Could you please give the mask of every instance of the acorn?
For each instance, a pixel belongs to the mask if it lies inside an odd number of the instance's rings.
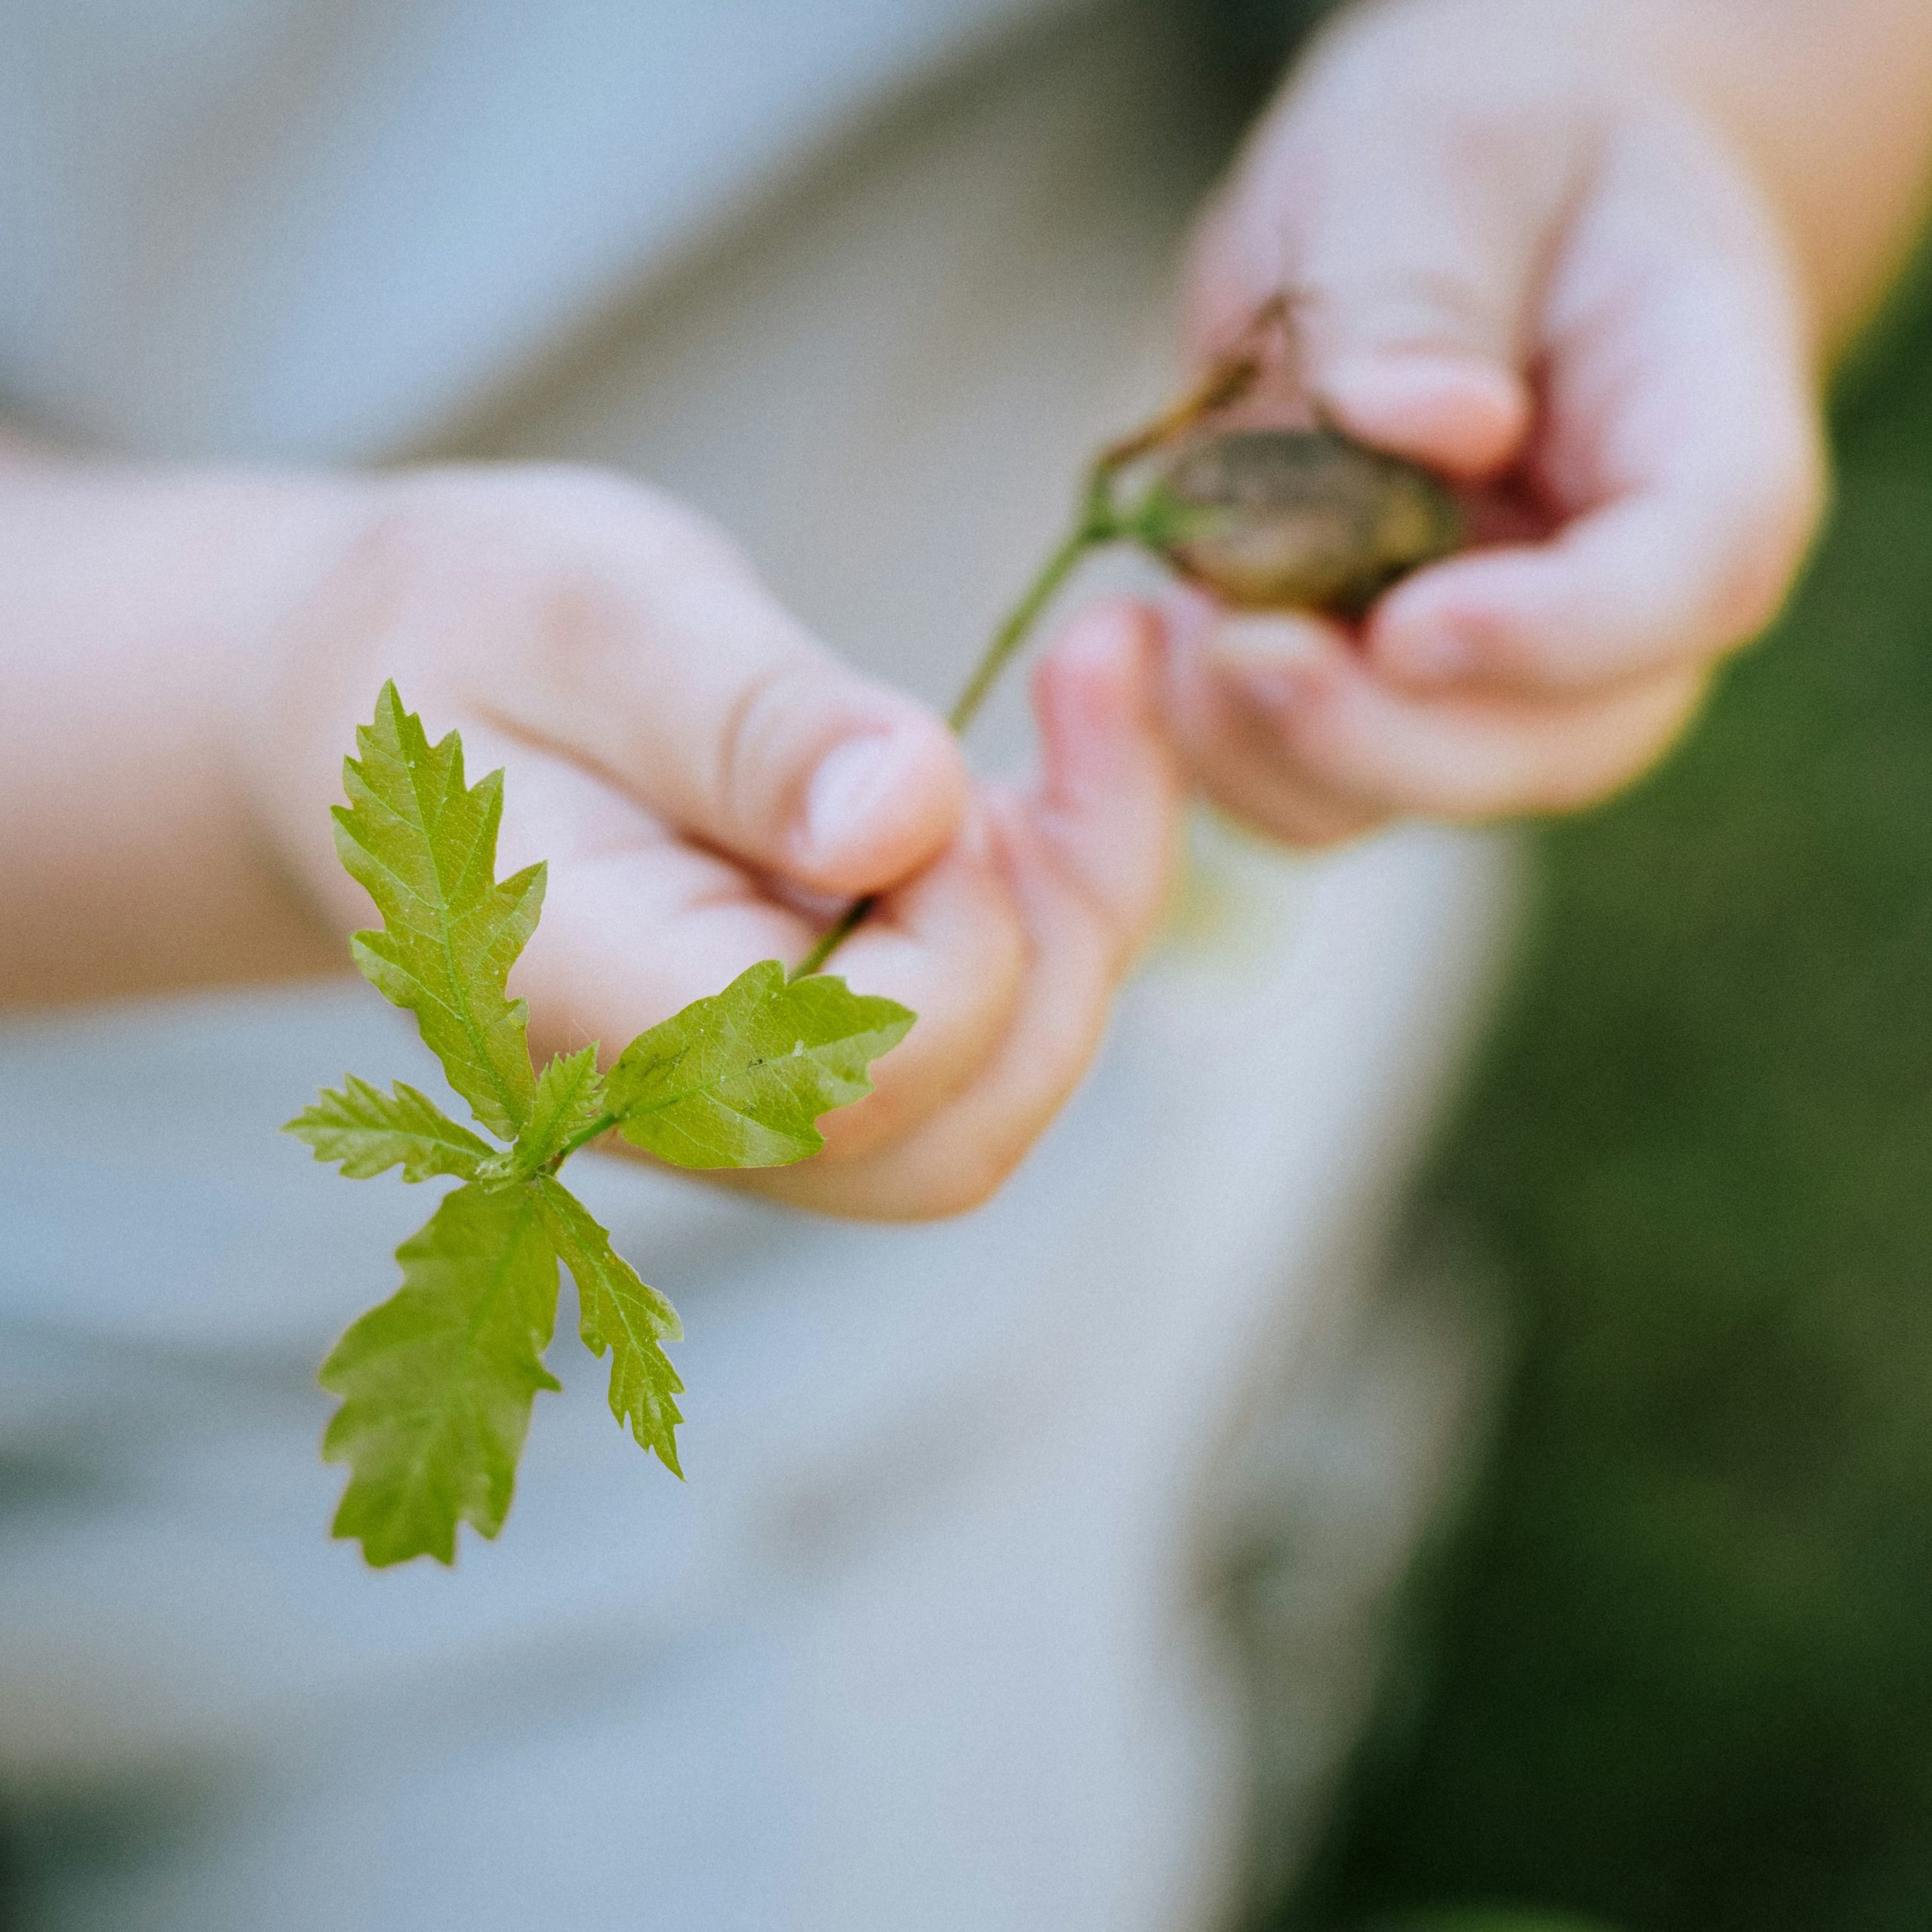
[[[1363,445],[1330,429],[1230,430],[1189,440],[1167,461],[1128,519],[1131,533],[1181,572],[1238,608],[1254,610],[1307,610],[1356,617],[1401,577],[1457,549],[1466,539],[1463,517],[1454,499],[1437,477],[1416,464]]]

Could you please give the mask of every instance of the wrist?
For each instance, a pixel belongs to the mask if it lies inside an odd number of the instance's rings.
[[[1840,348],[1884,294],[1932,205],[1932,11],[1919,0],[1849,0],[1823,8],[1809,0],[1478,0],[1508,31],[1563,44],[1552,66],[1574,68],[1580,49],[1619,112],[1667,102],[1723,148],[1776,229],[1813,338],[1822,356]]]
[[[0,998],[51,1004],[157,988],[318,970],[331,961],[323,932],[287,890],[236,754],[251,723],[259,729],[263,641],[345,523],[352,485],[264,474],[165,472],[84,463],[14,443],[0,452],[0,813],[20,829],[22,860],[0,907]]]
[[[371,677],[350,663],[353,639],[331,634],[395,486],[387,479],[339,472],[236,472],[193,478],[192,520],[206,546],[202,560],[204,605],[208,614],[207,715],[214,737],[211,772],[221,789],[223,811],[245,847],[264,905],[271,901],[289,943],[322,966],[341,966],[343,920],[327,889],[338,885],[327,808],[340,798],[340,758],[353,737],[331,715],[328,694],[340,683],[343,706],[365,697]]]

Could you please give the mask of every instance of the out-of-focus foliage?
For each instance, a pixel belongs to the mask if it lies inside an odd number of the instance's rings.
[[[1287,1924],[1355,1930],[1408,1911],[1490,1900],[1596,1915],[1632,1932],[1919,1932],[1932,1922],[1932,312],[1923,276],[1840,394],[1840,501],[1809,580],[1772,639],[1737,666],[1685,752],[1632,796],[1541,835],[1546,879],[1539,928],[1482,1079],[1446,1152],[1435,1192],[1494,1255],[1522,1321],[1526,1349],[1486,1488],[1426,1595],[1430,1641],[1392,1690],[1334,1838]]]
[[[1606,1932],[1600,1924],[1569,1916],[1553,1917],[1541,1913],[1483,1910],[1408,1915],[1377,1924],[1373,1932]]]
[[[1299,46],[1342,0],[1157,0],[1186,23],[1220,76],[1250,112],[1275,85]]]
[[[1346,0],[1178,0],[1178,4],[1189,6],[1213,43],[1229,57],[1260,66],[1284,60],[1327,15],[1337,11]]]

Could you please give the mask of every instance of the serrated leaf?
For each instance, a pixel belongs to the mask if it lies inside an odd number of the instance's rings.
[[[405,712],[392,683],[384,685],[371,725],[358,728],[358,757],[344,761],[349,806],[334,808],[338,852],[345,866],[371,894],[383,918],[383,929],[355,934],[351,946],[360,968],[387,998],[415,1012],[423,1039],[442,1063],[448,1078],[487,1128],[512,1140],[528,1117],[535,1081],[527,1048],[525,1003],[506,996],[506,976],[537,922],[545,869],[536,865],[500,883],[494,875],[502,799],[501,771],[466,786],[460,738],[454,730],[432,746],[417,715]]]
[[[322,1386],[343,1398],[324,1437],[324,1458],[350,1464],[351,1478],[332,1526],[336,1537],[359,1538],[369,1563],[382,1567],[424,1554],[452,1563],[458,1522],[467,1520],[486,1537],[495,1536],[507,1513],[534,1394],[560,1386],[540,1359],[553,1331],[558,1276],[546,1217],[529,1186],[490,1190],[470,1183],[448,1195],[428,1224],[396,1250],[405,1284],[392,1298],[356,1320],[336,1345],[319,1374]]]
[[[630,1428],[638,1444],[655,1454],[672,1472],[681,1475],[674,1431],[682,1418],[674,1398],[683,1386],[660,1345],[682,1334],[679,1321],[669,1300],[645,1284],[612,1247],[608,1232],[563,1184],[547,1176],[534,1184],[549,1238],[577,1286],[581,1337],[593,1354],[612,1355],[609,1401],[613,1414]]]
[[[596,1067],[596,1048],[592,1044],[572,1055],[553,1057],[538,1078],[528,1118],[518,1138],[515,1152],[515,1169],[520,1177],[531,1177],[569,1146],[578,1135],[595,1122],[604,1111],[603,1082]]]
[[[473,1179],[480,1165],[495,1152],[488,1143],[449,1117],[425,1095],[405,1083],[396,1081],[390,1094],[349,1074],[341,1091],[323,1088],[315,1102],[282,1129],[307,1143],[318,1161],[338,1163],[345,1178],[369,1178],[400,1164],[405,1181],[415,1183],[438,1174]]]
[[[777,961],[752,966],[720,994],[698,1000],[631,1042],[607,1076],[605,1101],[625,1138],[666,1161],[688,1168],[741,1168],[785,1164],[807,1158],[824,1144],[816,1118],[869,1093],[869,1063],[903,1038],[916,1016],[890,999],[852,993],[841,977],[817,974],[792,981]]]

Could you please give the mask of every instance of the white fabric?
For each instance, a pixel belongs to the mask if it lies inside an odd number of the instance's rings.
[[[318,1466],[314,1365],[334,1330],[390,1282],[383,1251],[428,1214],[430,1189],[340,1182],[270,1129],[341,1070],[425,1078],[406,1029],[361,986],[139,1007],[9,1027],[0,1049],[0,1792],[24,1822],[31,1932],[494,1932],[661,1926],[687,1932],[1180,1932],[1214,1922],[1232,1881],[1247,1789],[1238,1682],[1204,1601],[1244,1417],[1324,1336],[1331,1349],[1376,1276],[1377,1238],[1455,1056],[1494,946],[1507,869],[1486,840],[1413,829],[1312,866],[1208,830],[1163,949],[1134,988],[1095,1078],[1005,1195],[964,1223],[913,1230],[816,1224],[623,1167],[581,1163],[591,1201],[686,1318],[687,1485],[672,1484],[616,1429],[567,1318],[507,1529],[457,1567],[370,1574],[321,1532],[340,1476]],[[724,517],[789,600],[854,654],[940,695],[1055,527],[1081,453],[1161,390],[1156,340],[1177,229],[1204,172],[1184,60],[1127,14],[1042,41],[943,106],[878,137],[635,312],[603,348],[474,434],[478,451],[610,460],[648,471]],[[1328,1621],[1367,1641],[1363,1607],[1344,1598]],[[1358,1495],[1387,1487],[1383,1461],[1358,1457]],[[1019,739],[1012,696],[991,737]]]
[[[370,457],[417,441],[628,285],[668,266],[882,101],[986,45],[1055,0],[0,0],[0,395],[53,427],[154,451]]]
[[[1127,1931],[1202,1924],[1223,1896],[1245,1796],[1229,1684],[1200,1595],[1226,1431],[1255,1377],[1338,1320],[1362,1281],[1334,1258],[1358,1217],[1378,1208],[1413,1124],[1389,1100],[1436,1077],[1454,1036],[1435,995],[1445,977],[1466,985],[1494,906],[1478,853],[1433,834],[1363,851],[1299,888],[1247,854],[1247,949],[1177,945],[1134,991],[1106,1065],[1009,1194],[962,1226],[901,1231],[799,1226],[614,1167],[586,1176],[592,1201],[684,1307],[691,1412],[683,1488],[643,1462],[601,1407],[599,1367],[567,1340],[555,1358],[568,1394],[539,1404],[511,1523],[457,1567],[370,1575],[321,1534],[334,1481],[313,1457],[325,1405],[308,1380],[330,1329],[381,1280],[380,1253],[427,1211],[397,1186],[344,1186],[268,1140],[268,1122],[347,1054],[372,1069],[411,1065],[398,1035],[352,990],[324,1003],[285,996],[17,1032],[6,1063],[22,1146],[5,1149],[6,1220],[45,1242],[46,1269],[8,1271],[8,1449],[49,1485],[0,1509],[0,1773],[48,1820],[38,1926],[177,1932],[639,1926]],[[204,1212],[143,1219],[72,1185],[99,1161],[90,1097],[109,1070],[137,1091],[119,1131],[160,1148],[149,1179]],[[164,1320],[184,1282],[241,1309],[285,1297],[311,1318],[238,1345]],[[125,1790],[151,1799],[103,1844],[97,1806]],[[111,1286],[139,1312],[105,1333],[100,1300]]]

